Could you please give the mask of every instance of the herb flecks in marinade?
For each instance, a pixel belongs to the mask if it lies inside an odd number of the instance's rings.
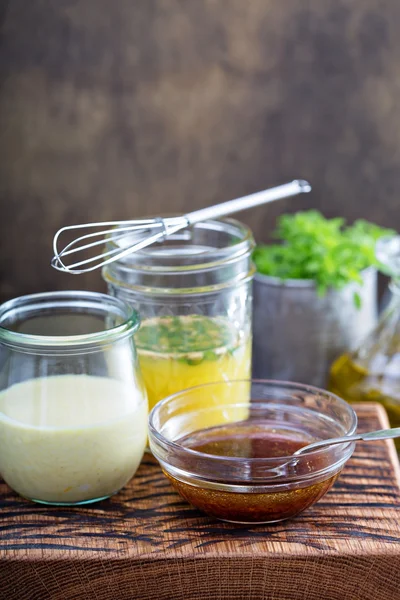
[[[181,390],[216,381],[243,379],[248,379],[251,369],[251,345],[248,331],[238,329],[237,324],[225,316],[205,316],[195,313],[190,315],[178,316],[162,316],[150,318],[143,321],[140,329],[135,336],[141,370],[148,394],[149,404],[151,408],[159,401]],[[218,393],[208,399],[204,397],[201,401],[212,406],[217,402],[222,405],[231,404],[231,391],[222,387]],[[243,402],[248,401],[247,396]]]
[[[198,364],[204,360],[215,360],[222,354],[235,348],[238,342],[236,332],[229,322],[221,318],[215,318],[199,315],[190,315],[188,316],[164,316],[146,320],[142,324],[136,336],[137,345],[140,352],[144,351],[176,358],[192,365]]]

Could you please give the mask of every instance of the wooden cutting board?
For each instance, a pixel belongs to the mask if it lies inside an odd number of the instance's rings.
[[[89,507],[75,508],[50,508],[33,504],[18,497],[4,483],[0,483],[0,598],[6,600],[87,600],[172,600],[218,599],[231,600],[400,600],[400,495],[398,459],[392,442],[360,443],[335,486],[320,502],[295,519],[269,526],[240,527],[212,520],[186,504],[173,490],[150,455],[146,455],[138,473],[128,486],[114,498]],[[359,419],[359,431],[388,427],[385,411],[377,404],[359,404],[356,408]]]

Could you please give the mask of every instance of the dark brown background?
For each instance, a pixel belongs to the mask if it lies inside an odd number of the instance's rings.
[[[309,178],[314,186],[313,194],[242,214],[260,240],[268,235],[279,212],[316,206],[329,216],[363,217],[400,229],[400,0],[10,0],[0,0],[1,35],[0,62],[0,191],[1,204],[0,299],[41,290],[76,287],[102,289],[100,273],[79,277],[59,274],[49,267],[52,235],[61,226],[83,221],[137,217],[145,213],[183,211],[197,208],[299,177]]]

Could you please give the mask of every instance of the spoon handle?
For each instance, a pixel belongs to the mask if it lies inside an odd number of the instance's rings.
[[[365,433],[355,434],[350,436],[346,436],[315,442],[301,448],[294,453],[296,455],[304,454],[321,448],[342,443],[345,443],[363,440],[364,441],[382,440],[400,437],[400,427],[398,428],[393,428]]]
[[[400,437],[400,427],[396,428],[393,428],[366,433],[361,435],[360,439],[367,441],[370,440],[390,439]]]

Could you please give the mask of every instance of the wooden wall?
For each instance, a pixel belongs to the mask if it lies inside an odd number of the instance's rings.
[[[280,212],[317,206],[328,216],[343,215],[351,220],[360,216],[400,229],[400,0],[0,0],[0,198],[1,206],[0,299],[41,290],[73,288],[103,289],[100,274],[67,276],[50,269],[52,235],[60,226],[90,220],[125,219],[151,213],[191,210],[299,177],[308,178],[314,185],[313,194],[243,214],[242,219],[252,226],[258,240],[266,238]]]

